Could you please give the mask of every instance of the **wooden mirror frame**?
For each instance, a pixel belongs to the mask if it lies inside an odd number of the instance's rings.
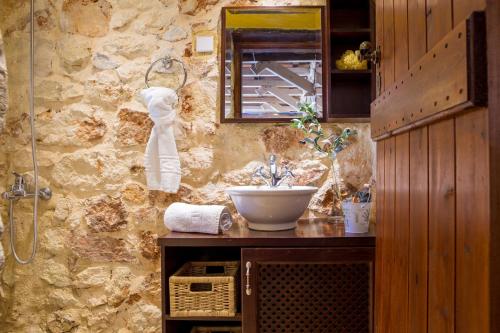
[[[330,89],[330,59],[329,44],[330,35],[328,30],[329,26],[327,19],[327,15],[326,6],[240,6],[238,7],[230,6],[221,8],[221,15],[219,53],[219,73],[220,77],[219,84],[219,119],[220,123],[289,123],[293,117],[287,118],[225,118],[225,83],[226,39],[226,11],[234,9],[248,9],[279,10],[307,8],[312,9],[316,8],[321,10],[321,35],[322,73],[321,72],[323,92],[322,97],[323,103],[322,114],[318,119],[323,122],[327,120],[327,116],[329,108],[329,99],[328,97]]]

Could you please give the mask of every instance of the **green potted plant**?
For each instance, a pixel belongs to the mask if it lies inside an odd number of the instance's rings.
[[[335,207],[341,208],[341,203],[344,198],[343,198],[335,170],[335,161],[339,153],[348,147],[352,143],[351,139],[358,134],[357,132],[348,128],[343,129],[340,133],[326,133],[318,119],[316,111],[312,104],[308,103],[303,103],[298,106],[303,115],[301,118],[296,119],[292,119],[291,127],[299,130],[303,132],[304,136],[300,143],[304,144],[321,153],[329,156],[332,162],[333,185],[332,190],[334,198],[332,211],[335,211]]]

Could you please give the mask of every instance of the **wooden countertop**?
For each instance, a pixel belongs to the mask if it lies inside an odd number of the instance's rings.
[[[345,233],[343,223],[335,223],[329,222],[327,218],[314,218],[312,219],[302,219],[298,221],[298,225],[296,229],[292,230],[272,232],[256,231],[248,229],[245,222],[238,222],[234,224],[230,230],[220,235],[214,235],[191,233],[184,233],[172,232],[164,236],[158,238],[158,245],[168,247],[354,247],[375,247],[375,232],[373,224],[369,232],[364,234],[355,234]]]

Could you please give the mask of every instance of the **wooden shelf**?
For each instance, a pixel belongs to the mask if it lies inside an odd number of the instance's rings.
[[[334,37],[349,38],[364,37],[368,39],[370,39],[371,31],[371,29],[367,28],[349,29],[351,28],[332,28],[330,32],[331,32],[331,37],[336,38]]]
[[[360,74],[367,75],[372,74],[372,70],[368,69],[369,70],[346,70],[332,69],[332,74],[349,75],[355,74],[354,75]]]
[[[239,313],[234,317],[171,317],[170,315],[166,315],[165,318],[168,321],[203,321],[224,322],[241,322],[242,317],[240,313]]]

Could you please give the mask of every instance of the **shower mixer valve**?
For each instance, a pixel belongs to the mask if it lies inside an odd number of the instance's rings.
[[[31,198],[35,196],[35,193],[31,193],[27,191],[27,184],[26,180],[23,175],[16,173],[18,172],[13,172],[14,177],[15,175],[14,183],[11,187],[10,191],[2,193],[2,198],[6,200],[11,200],[16,201],[20,199],[27,198]],[[43,188],[38,190],[38,196],[44,200],[48,200],[52,197],[52,192],[50,188]]]

